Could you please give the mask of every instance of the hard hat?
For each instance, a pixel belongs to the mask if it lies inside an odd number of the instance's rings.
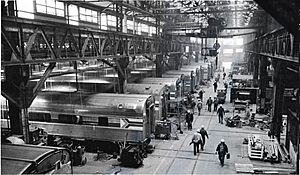
[[[223,139],[221,139],[221,142],[225,142],[225,140]]]
[[[211,98],[211,96],[208,97]]]
[[[186,111],[189,113],[190,113],[190,110]]]
[[[200,133],[200,129],[197,129],[197,132]]]
[[[201,125],[201,128],[204,128],[204,125]]]
[[[220,104],[220,107],[222,107],[222,104]]]

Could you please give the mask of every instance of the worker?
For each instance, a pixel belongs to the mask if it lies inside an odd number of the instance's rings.
[[[223,118],[225,114],[225,111],[223,107],[222,108],[222,104],[221,104],[218,110],[217,109],[217,113],[219,118],[219,123],[223,124]]]
[[[207,131],[204,129],[204,125],[202,125],[200,130],[200,134],[202,138],[201,150],[203,151],[205,143],[205,136],[206,136],[208,140],[208,137],[209,139]]]
[[[203,100],[203,94],[206,92],[201,88],[198,94],[200,99],[201,99],[202,102]]]
[[[202,107],[202,103],[201,99],[198,99],[197,107],[198,111],[198,116],[200,116],[201,111]]]
[[[200,131],[200,129],[196,129],[198,130],[193,134],[192,141],[191,140],[190,145],[193,144],[194,144],[194,155],[196,155],[196,153],[199,153],[199,145],[202,144],[201,136]]]
[[[214,107],[214,111],[217,111],[217,106],[218,108],[219,101],[217,97],[214,97],[213,106]]]
[[[186,120],[188,128],[188,130],[192,130],[193,115],[190,110],[188,110],[186,116]]]
[[[217,153],[222,167],[224,166],[224,162],[225,156],[228,152],[228,148],[226,144],[225,145],[225,140],[223,139],[221,139],[221,141],[218,145],[216,149],[216,153]]]
[[[206,105],[208,106],[208,111],[211,112],[211,108],[213,101],[211,97],[211,95],[207,101]]]
[[[225,80],[226,74],[224,71],[223,76],[223,80]]]
[[[216,80],[213,84],[214,88],[214,92],[216,92],[218,84],[217,85],[217,81]]]
[[[191,103],[192,114],[193,112],[194,114],[194,109],[196,105],[195,98],[193,96]]]

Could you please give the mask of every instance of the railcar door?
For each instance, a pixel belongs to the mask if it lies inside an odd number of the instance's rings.
[[[154,112],[155,110],[154,101],[153,97],[149,97],[146,101],[145,109],[146,113],[145,111],[144,122],[143,121],[144,125],[144,138],[149,138],[152,131],[153,130],[154,132],[155,124],[155,117]]]

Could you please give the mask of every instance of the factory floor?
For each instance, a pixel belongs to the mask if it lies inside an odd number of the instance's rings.
[[[186,126],[182,124],[183,135],[176,130],[179,139],[161,140],[152,139],[151,144],[155,146],[155,150],[145,158],[142,166],[138,168],[134,168],[122,167],[116,159],[112,159],[108,160],[104,158],[103,160],[94,161],[93,157],[97,154],[93,153],[86,153],[88,160],[86,166],[77,166],[73,168],[74,174],[227,174],[252,173],[256,170],[261,170],[261,173],[287,174],[295,169],[290,164],[284,163],[279,163],[271,164],[271,163],[258,160],[250,160],[247,151],[247,144],[243,144],[244,138],[248,138],[249,135],[253,134],[257,134],[262,137],[266,137],[266,132],[262,131],[257,128],[245,127],[240,128],[232,127],[228,127],[223,124],[218,123],[218,118],[215,112],[207,112],[207,106],[204,105],[200,115],[199,117],[196,109],[195,111],[192,131],[188,131]],[[193,151],[193,145],[189,145],[193,134],[203,124],[209,135],[209,139],[207,140],[203,151],[194,156]],[[222,167],[219,162],[217,154],[215,154],[216,148],[221,139],[225,139],[225,143],[227,144],[231,157],[225,160],[225,165]],[[208,87],[202,87],[205,91],[204,96],[204,104],[209,96],[215,97],[217,93],[213,93],[212,82],[210,82]],[[232,116],[232,103],[229,103],[230,88],[227,94],[226,103],[222,106],[230,111],[226,116]]]

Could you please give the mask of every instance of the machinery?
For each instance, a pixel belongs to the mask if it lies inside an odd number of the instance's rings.
[[[250,159],[257,159],[266,161],[270,161],[272,163],[277,162],[280,160],[279,157],[279,145],[276,139],[262,139],[257,135],[250,135],[248,139],[248,154]]]
[[[160,122],[156,122],[155,132],[154,134],[156,139],[158,138],[162,138],[162,134],[163,136],[163,138],[168,139],[171,137],[171,122],[169,121],[158,121]]]
[[[224,88],[218,88],[217,91],[217,96],[219,104],[224,104],[226,99],[226,89]]]

